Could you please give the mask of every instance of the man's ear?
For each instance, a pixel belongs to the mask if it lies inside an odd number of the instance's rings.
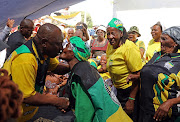
[[[120,37],[123,37],[123,33],[124,32],[120,31]]]
[[[49,41],[45,38],[42,38],[41,41],[43,47],[46,47],[47,45],[47,41]]]

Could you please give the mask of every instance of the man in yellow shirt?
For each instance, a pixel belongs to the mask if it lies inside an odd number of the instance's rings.
[[[68,108],[69,102],[66,98],[59,98],[56,96],[50,95],[46,95],[42,94],[43,90],[47,71],[51,71],[58,74],[64,74],[68,72],[69,70],[69,66],[64,64],[60,64],[56,58],[55,58],[62,49],[62,45],[63,39],[61,30],[56,26],[52,24],[47,23],[47,24],[42,25],[39,29],[36,36],[23,45],[18,48],[14,51],[12,53],[7,60],[4,65],[4,69],[6,69],[9,73],[9,75],[13,81],[17,84],[18,84],[19,88],[23,93],[24,101],[23,99],[22,109],[23,107],[23,112],[22,116],[17,120],[21,122],[26,121],[32,118],[37,111],[39,105],[51,105],[55,106],[60,109],[64,108]]]

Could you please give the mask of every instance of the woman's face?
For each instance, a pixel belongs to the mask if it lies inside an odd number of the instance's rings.
[[[138,34],[135,32],[132,32],[128,33],[128,39],[131,41],[135,42],[137,40]]]
[[[162,32],[161,29],[159,25],[154,25],[151,29],[151,34],[153,38],[153,39],[157,41],[160,37]]]
[[[71,47],[70,43],[69,42],[66,46],[66,47],[60,55],[60,58],[67,61],[67,62],[73,59],[74,55],[74,54]]]
[[[123,35],[122,31],[121,31],[116,28],[112,27],[108,27],[107,30],[107,39],[108,39],[110,43],[113,47],[115,49],[119,47],[120,40]]]
[[[97,29],[97,36],[100,37],[104,37],[105,34],[104,31],[99,29],[98,31]]]
[[[161,37],[161,42],[160,40],[161,44],[161,52],[164,53],[174,53],[175,48],[178,44],[170,37],[166,34],[162,34]]]

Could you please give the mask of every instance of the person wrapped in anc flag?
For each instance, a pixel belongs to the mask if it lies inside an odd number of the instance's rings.
[[[75,111],[75,120],[73,121],[82,122],[122,122],[127,121],[125,122],[130,122],[132,121],[126,113],[125,113],[116,97],[113,93],[108,90],[108,87],[103,80],[96,69],[92,66],[87,61],[90,55],[90,51],[87,47],[85,43],[81,39],[81,38],[75,36],[70,38],[70,43],[68,43],[66,47],[61,54],[60,57],[61,58],[65,60],[69,63],[71,71],[68,81],[68,83],[70,87],[70,95],[71,93],[70,102],[72,107],[74,107]]]

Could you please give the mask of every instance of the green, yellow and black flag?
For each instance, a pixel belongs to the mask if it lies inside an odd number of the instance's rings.
[[[75,112],[76,120],[74,121],[81,122],[132,122],[132,121],[129,116],[125,113],[116,97],[113,92],[111,92],[108,88],[107,84],[103,81],[102,77],[99,75],[98,71],[87,62],[83,61],[78,63],[73,67],[69,80],[69,83],[71,83],[71,92],[75,99]]]

